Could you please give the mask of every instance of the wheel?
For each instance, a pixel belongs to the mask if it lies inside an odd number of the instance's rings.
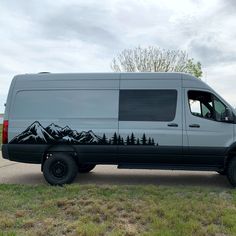
[[[220,170],[216,172],[219,173],[221,175],[226,175],[226,173],[227,175],[226,170]]]
[[[43,171],[44,177],[49,184],[54,185],[62,185],[71,183],[75,178],[77,174],[77,165],[75,161],[70,155],[63,153],[58,153],[54,154],[45,161],[43,167]]]
[[[236,187],[236,158],[234,158],[229,162],[227,171],[227,175],[229,182],[233,185],[231,186]]]
[[[91,170],[95,168],[96,165],[92,164],[79,164],[78,167],[78,172],[81,173],[87,173],[91,171]]]

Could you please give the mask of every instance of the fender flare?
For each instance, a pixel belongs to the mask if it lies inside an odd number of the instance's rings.
[[[236,142],[235,142],[231,144],[227,149],[224,162],[224,166],[226,166],[229,160],[234,156],[236,156]]]
[[[55,144],[57,145],[52,145],[47,148],[44,152],[42,156],[41,165],[41,171],[43,171],[43,165],[45,161],[47,158],[47,154],[49,153],[64,152],[68,153],[75,159],[76,163],[78,163],[77,152],[74,146],[73,148],[73,145],[59,145]]]

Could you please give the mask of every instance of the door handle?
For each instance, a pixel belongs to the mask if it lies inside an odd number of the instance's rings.
[[[168,126],[171,127],[178,127],[178,124],[174,123],[169,123]]]
[[[190,124],[189,127],[194,128],[200,128],[200,125],[198,124]]]

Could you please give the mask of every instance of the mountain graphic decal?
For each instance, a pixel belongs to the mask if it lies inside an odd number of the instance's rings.
[[[31,125],[23,132],[19,135],[14,138],[10,143],[17,144],[42,144],[53,143],[55,139],[54,138],[54,137],[43,128],[40,123],[36,121]]]
[[[112,138],[108,139],[104,133],[102,137],[97,135],[91,130],[78,132],[74,130],[67,126],[63,128],[53,123],[45,128],[37,121],[33,122],[27,129],[17,136],[10,141],[10,144],[82,144],[86,145],[90,144],[95,145],[149,145],[155,145],[154,138],[146,138],[144,133],[141,139],[135,138],[134,134],[128,135],[125,139],[116,133],[115,132]]]

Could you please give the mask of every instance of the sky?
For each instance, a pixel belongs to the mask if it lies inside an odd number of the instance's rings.
[[[110,62],[119,52],[126,48],[153,46],[174,50],[186,50],[189,56],[201,62],[203,71],[202,80],[206,82],[227,100],[231,105],[236,106],[236,0],[118,0],[59,0],[55,1],[49,0],[0,0],[0,113],[4,112],[4,105],[12,78],[15,74],[34,73],[45,71],[57,73],[84,72],[111,72]]]

